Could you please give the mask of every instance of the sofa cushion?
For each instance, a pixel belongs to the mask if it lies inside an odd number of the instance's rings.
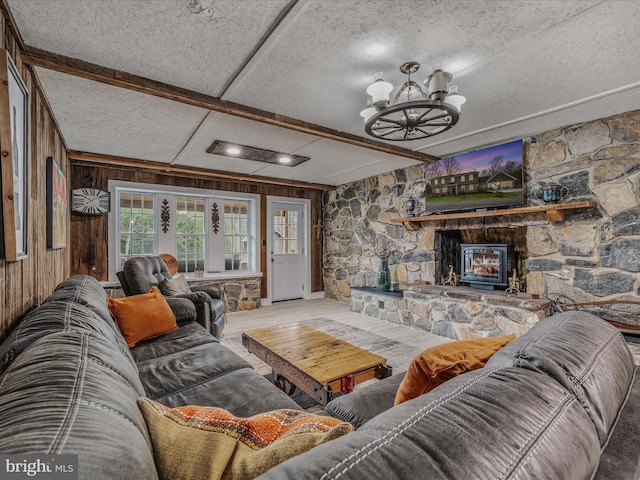
[[[97,480],[111,480],[120,478],[157,480],[150,438],[143,417],[136,403],[139,393],[131,385],[131,368],[127,359],[116,352],[112,344],[100,334],[78,330],[50,334],[37,340],[16,359],[0,378],[0,451],[6,454],[40,453],[47,454],[74,454],[79,456],[78,478]]]
[[[357,429],[377,415],[388,409],[393,407],[398,388],[404,379],[405,373],[394,373],[393,375],[376,382],[357,388],[351,393],[347,395],[339,395],[328,403],[324,409],[331,416],[341,419],[350,423]]]
[[[115,319],[129,347],[133,347],[141,341],[164,335],[178,328],[175,317],[166,300],[157,287],[152,287],[148,293],[118,299],[108,298],[107,301],[111,314]]]
[[[289,458],[307,451],[315,446],[350,432],[352,428],[349,424],[326,416],[320,416],[294,410],[277,410],[247,418],[236,417],[225,410],[216,407],[186,406],[171,409],[145,398],[138,401],[151,436],[155,459],[160,479],[175,480],[185,479],[254,478],[270,468]]]
[[[213,343],[219,343],[219,340],[214,337],[205,330],[200,324],[194,323],[190,323],[182,326],[163,336],[146,341],[139,342],[138,344],[130,349],[131,355],[138,363],[177,353],[198,346]]]
[[[464,340],[437,345],[422,352],[415,357],[410,364],[402,382],[399,387],[394,402],[395,406],[399,404],[428,392],[448,380],[463,373],[483,367],[487,361],[494,353],[516,337],[513,333],[509,335]]]
[[[160,290],[163,295],[169,296],[173,296],[192,292],[183,274],[176,277],[164,279],[160,284]]]
[[[136,347],[132,351],[136,359],[147,358],[137,363],[142,384],[148,397],[169,406],[177,406],[193,404],[222,407],[239,416],[249,416],[266,411],[282,408],[300,409],[299,405],[271,383],[252,369],[249,363],[220,343],[200,326],[190,325],[180,328],[164,337]]]
[[[92,310],[117,332],[117,327],[110,313],[106,302],[107,296],[103,286],[94,278],[87,275],[75,275],[57,285],[54,291],[44,302],[59,301],[71,301],[82,305]]]
[[[640,421],[640,367],[636,367],[634,374],[634,381],[629,390],[629,394],[612,429],[608,440],[603,449],[598,469],[592,480],[603,480],[640,479],[640,456],[637,451],[640,444],[640,430],[638,426]]]
[[[403,479],[423,478],[447,480],[536,478],[541,479],[588,479],[597,466],[600,452],[598,438],[593,424],[575,396],[547,376],[529,370],[513,368],[483,368],[452,379],[428,393],[383,412],[358,430],[280,464],[259,477],[263,480],[360,479],[366,478]]]
[[[511,366],[533,370],[548,375],[577,397],[592,419],[603,445],[606,440],[610,429],[626,396],[634,370],[633,358],[623,336],[616,328],[592,314],[578,311],[570,311],[547,318],[537,324],[531,329],[496,353],[487,363],[487,367],[504,366]]]
[[[137,375],[137,369],[121,334],[115,330],[93,311],[80,304],[64,301],[48,301],[38,308],[29,313],[10,334],[0,347],[0,373],[31,344],[40,338],[53,333],[63,331],[84,331],[93,332],[101,336],[110,342],[114,348],[114,355],[119,354],[126,358],[129,363],[129,367],[132,372],[131,376],[134,380],[132,384],[138,391],[143,391]]]

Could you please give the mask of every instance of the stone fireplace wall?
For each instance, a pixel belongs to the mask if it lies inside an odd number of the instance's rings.
[[[420,281],[433,283],[436,279],[438,253],[434,243],[436,231],[514,227],[526,227],[527,256],[525,277],[528,292],[556,297],[563,296],[574,302],[586,302],[620,300],[640,302],[640,110],[542,133],[524,139],[527,205],[541,204],[535,195],[536,188],[547,183],[559,183],[571,191],[564,202],[588,200],[597,202],[597,208],[566,211],[565,222],[550,223],[544,214],[533,214],[440,222],[415,231],[408,230],[401,224],[390,222],[391,218],[405,216],[404,202],[411,197],[418,201],[416,212],[424,211],[424,182],[423,165],[414,166],[340,186],[324,195],[324,268],[325,296],[346,302],[350,300],[351,286],[375,286],[381,256],[388,255],[392,280],[402,283]],[[603,307],[585,306],[601,316],[631,324],[639,324],[640,305],[621,304]]]

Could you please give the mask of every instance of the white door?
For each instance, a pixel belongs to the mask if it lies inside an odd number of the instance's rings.
[[[273,202],[271,208],[271,229],[272,235],[271,244],[272,248],[271,257],[272,266],[271,271],[272,301],[276,301],[302,298],[303,294],[303,225],[302,218],[303,206],[299,204],[293,204]]]

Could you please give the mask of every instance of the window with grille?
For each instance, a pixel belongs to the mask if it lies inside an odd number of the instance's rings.
[[[149,255],[154,254],[156,241],[155,220],[155,194],[121,191],[119,195],[118,208],[119,236],[119,268],[121,269],[125,261],[132,256]]]
[[[224,199],[224,259],[225,271],[244,270],[248,270],[250,263],[250,259],[249,210],[249,202],[241,200],[229,199]]]
[[[176,248],[179,271],[186,272],[193,272],[197,270],[205,270],[205,246],[206,242],[205,219],[206,198],[176,196]]]
[[[296,254],[299,252],[298,233],[298,224],[299,226],[298,212],[294,210],[275,210],[273,219],[274,225],[274,237],[273,242],[274,254]]]
[[[252,272],[259,268],[256,237],[258,230],[257,222],[259,218],[255,213],[259,199],[257,195],[238,196],[223,192],[215,192],[181,187],[170,188],[159,186],[151,190],[148,185],[123,183],[113,186],[112,194],[117,203],[113,210],[115,226],[110,232],[109,254],[112,259],[110,266],[110,277],[122,269],[125,261],[134,256],[169,254],[174,256],[178,262],[178,272],[200,272],[215,273],[229,271]]]

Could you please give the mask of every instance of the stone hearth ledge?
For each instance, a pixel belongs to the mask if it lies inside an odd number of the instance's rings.
[[[462,287],[440,286],[417,284],[405,284],[402,298],[394,298],[372,289],[352,289],[351,298],[351,310],[394,323],[404,325],[456,340],[495,336],[513,333],[521,335],[546,316],[550,302],[545,299],[536,299],[521,297],[499,291],[488,291]]]

